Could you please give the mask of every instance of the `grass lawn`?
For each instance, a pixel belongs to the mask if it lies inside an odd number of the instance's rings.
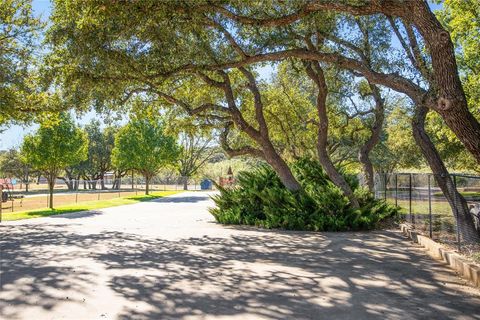
[[[70,213],[98,209],[142,202],[175,194],[182,192],[183,191],[156,191],[148,195],[138,195],[104,200],[100,200],[84,202],[72,205],[68,205],[60,206],[52,210],[53,209],[32,210],[16,212],[3,212],[1,220],[6,221],[35,218],[66,213]]]
[[[432,214],[436,215],[449,216],[453,216],[450,205],[445,201],[432,201]],[[429,206],[428,201],[422,201],[416,200],[418,201],[412,201],[412,210],[414,214],[419,215],[423,214],[428,216],[429,212]],[[398,200],[398,205],[401,209],[400,212],[409,214],[409,200]],[[395,199],[388,199],[389,203],[395,204]]]
[[[480,192],[468,191],[464,191],[459,193],[465,197],[476,197],[474,198],[480,197]],[[443,196],[443,193],[441,192],[436,192],[432,194],[435,196]]]

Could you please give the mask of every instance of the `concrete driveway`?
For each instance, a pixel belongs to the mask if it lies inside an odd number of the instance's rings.
[[[206,193],[190,192],[154,201],[90,212],[20,221],[1,225],[1,270],[0,319],[302,319],[480,319],[480,295],[478,290],[467,286],[451,271],[428,257],[396,232],[344,233],[317,233],[270,231],[216,225],[206,209],[213,204]]]

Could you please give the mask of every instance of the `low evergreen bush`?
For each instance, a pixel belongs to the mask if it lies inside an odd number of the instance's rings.
[[[345,176],[348,182],[355,191],[360,203],[360,209],[353,209],[349,204],[348,198],[344,197],[340,189],[333,184],[328,178],[318,162],[308,159],[302,159],[292,164],[292,171],[303,187],[301,191],[291,192],[284,187],[276,173],[266,164],[251,171],[239,173],[236,187],[229,189],[216,185],[221,194],[212,197],[217,207],[210,209],[211,213],[219,223],[228,224],[254,225],[266,228],[278,228],[292,230],[332,231],[366,230],[374,228],[381,221],[398,213],[396,208],[380,200],[376,200],[368,191],[359,187],[358,179],[353,175]]]

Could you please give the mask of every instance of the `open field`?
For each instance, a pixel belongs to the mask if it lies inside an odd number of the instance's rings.
[[[45,183],[36,184],[38,183],[30,183],[28,190],[26,193],[25,184],[17,184],[13,186],[12,192],[15,194],[22,194],[27,195],[48,193],[48,185]],[[178,183],[178,184],[173,181],[170,183],[159,183],[155,182],[150,185],[150,189],[163,190],[161,191],[172,190],[179,190],[183,188],[183,184]],[[130,189],[140,190],[145,189],[144,183],[135,183],[132,189],[132,184],[127,181],[123,181],[121,185],[121,189]],[[68,190],[67,185],[58,180],[54,188],[54,193],[58,193],[73,192]],[[88,186],[84,187],[83,181],[80,181],[78,192],[92,192],[101,191],[100,184],[101,183],[97,183],[97,189],[89,189]],[[193,190],[200,189],[199,181],[194,180],[190,181],[188,186],[189,190]],[[110,191],[113,184],[107,182],[105,185],[108,189],[102,191]]]
[[[52,210],[51,209],[31,210],[27,210],[16,212],[4,212],[2,219],[7,221],[12,220],[17,220],[34,218],[69,213],[92,210],[129,204],[156,199],[159,198],[172,195],[182,191],[156,191],[148,195],[127,195],[127,193],[121,197],[112,198],[104,200],[96,200],[86,201],[71,205],[61,205]],[[34,198],[26,198],[30,200]]]
[[[54,190],[54,207],[70,205],[97,200],[110,200],[116,198],[138,195],[142,195],[145,191],[144,186],[139,184],[134,190],[127,187],[120,190],[113,190],[109,189],[105,190],[98,189],[94,190],[90,189],[84,190],[83,188],[76,191],[69,191],[64,184],[57,186]],[[12,201],[10,200],[2,204],[2,212],[16,212],[48,208],[48,190],[46,185],[35,185],[36,188],[32,189],[27,193],[18,189],[14,190],[13,195],[24,195],[23,199],[17,198]],[[183,185],[157,185],[150,186],[151,192],[162,191],[178,191],[183,190]],[[199,190],[201,186],[195,185],[189,185],[188,190]]]

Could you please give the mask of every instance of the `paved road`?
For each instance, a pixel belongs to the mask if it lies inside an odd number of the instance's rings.
[[[212,204],[206,193],[190,192],[154,201],[84,213],[14,222],[0,226],[1,240],[1,270],[0,319],[305,319],[480,319],[480,295],[478,290],[469,287],[441,264],[430,259],[395,232],[350,233],[315,233],[268,231],[216,225],[205,209]]]

